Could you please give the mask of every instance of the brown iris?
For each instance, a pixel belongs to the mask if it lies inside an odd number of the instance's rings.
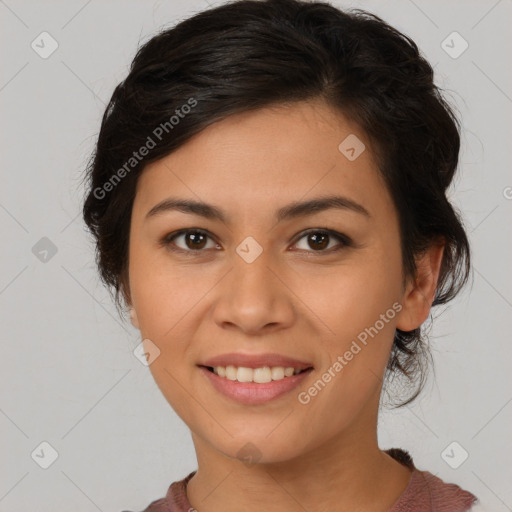
[[[206,243],[207,235],[203,233],[199,232],[189,232],[185,233],[185,237],[186,243],[188,247],[195,250],[202,249]],[[191,245],[188,244],[191,242]]]
[[[308,235],[308,242],[312,248],[315,248],[315,244],[317,244],[317,249],[323,249],[328,246],[329,235],[325,233],[313,233]]]

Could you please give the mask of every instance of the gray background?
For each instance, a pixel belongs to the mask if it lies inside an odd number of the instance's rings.
[[[97,277],[91,244],[79,215],[83,196],[81,174],[96,137],[105,106],[115,85],[124,78],[139,43],[158,30],[207,7],[206,1],[53,1],[39,2],[0,0],[1,75],[0,79],[1,155],[0,223],[3,235],[0,269],[1,345],[0,427],[2,441],[0,463],[0,512],[73,510],[77,512],[142,510],[149,502],[164,495],[169,484],[197,468],[189,432],[163,398],[148,370],[131,352],[141,340],[128,321],[119,320],[109,296]],[[510,221],[512,205],[511,145],[512,71],[510,64],[512,1],[402,1],[332,2],[341,7],[359,6],[374,12],[412,37],[435,67],[437,79],[460,112],[464,126],[461,171],[452,198],[464,214],[474,252],[474,284],[437,319],[432,338],[436,374],[416,403],[399,411],[382,413],[379,435],[382,448],[401,447],[410,451],[417,466],[472,491],[483,500],[481,510],[512,511],[511,462],[512,389],[510,385],[512,306]],[[60,45],[52,55],[44,60],[30,45],[46,30]],[[470,44],[458,58],[451,58],[440,44],[455,30]],[[40,461],[50,453],[39,446],[44,440],[54,447],[59,458],[46,470],[30,456],[35,449]],[[455,470],[441,456],[453,440],[460,444],[447,452],[458,461],[466,450],[470,457]],[[42,248],[55,246],[56,254],[42,252]],[[448,41],[458,51],[461,41]]]

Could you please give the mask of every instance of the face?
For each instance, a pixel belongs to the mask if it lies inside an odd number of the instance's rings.
[[[367,139],[359,128],[321,102],[306,102],[235,115],[208,127],[170,155],[146,167],[139,179],[131,219],[129,254],[129,292],[147,352],[160,352],[149,367],[165,398],[192,431],[194,437],[220,454],[242,459],[245,450],[255,450],[261,462],[286,461],[319,448],[328,441],[355,432],[371,434],[383,375],[397,326],[407,313],[403,307],[402,264],[397,213],[384,183],[379,174]],[[286,377],[280,367],[306,370]],[[205,367],[233,367],[217,375]],[[338,148],[349,135],[353,144]],[[183,202],[203,203],[208,206],[185,206]],[[237,370],[267,366],[270,370]],[[264,382],[238,382],[242,380],[255,378]],[[299,205],[317,200],[304,209]]]

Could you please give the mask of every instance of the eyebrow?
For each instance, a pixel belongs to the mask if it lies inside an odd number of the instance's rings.
[[[290,219],[311,215],[331,209],[348,210],[358,213],[368,218],[371,218],[369,211],[360,204],[346,197],[342,196],[332,195],[333,196],[320,197],[302,202],[294,202],[279,209],[276,213],[276,221],[279,222]],[[208,219],[220,221],[227,225],[228,221],[228,216],[219,208],[210,204],[193,200],[170,197],[152,207],[146,215],[146,219],[162,214],[169,211],[177,211],[197,215]]]

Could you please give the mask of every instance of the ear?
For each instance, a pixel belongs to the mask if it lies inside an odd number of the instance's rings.
[[[405,331],[410,331],[419,327],[428,317],[435,295],[444,252],[445,243],[444,240],[440,242],[438,241],[431,245],[416,261],[417,270],[415,278],[407,283],[401,303],[403,307],[397,317],[396,328]]]
[[[140,329],[140,326],[138,320],[137,314],[133,304],[130,292],[129,281],[128,277],[126,272],[122,272],[119,279],[121,292],[124,298],[126,304],[129,308],[130,319],[132,324],[135,328]]]
[[[138,320],[136,311],[134,307],[132,307],[134,306],[130,307],[130,316],[131,322],[134,327],[138,329],[140,329],[140,326]]]

